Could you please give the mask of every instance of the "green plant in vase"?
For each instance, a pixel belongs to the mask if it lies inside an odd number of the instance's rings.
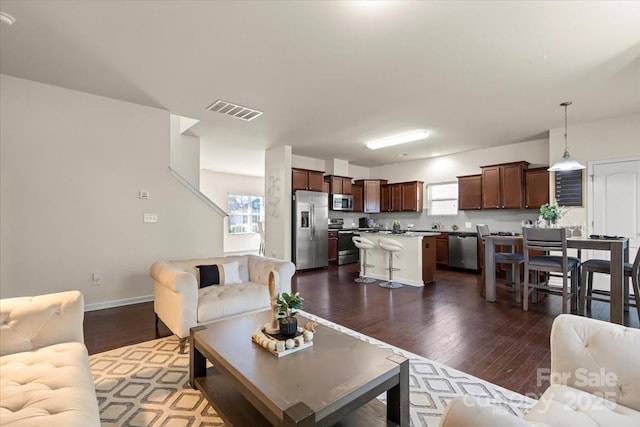
[[[281,334],[289,336],[294,335],[297,331],[297,319],[295,316],[297,312],[302,306],[303,299],[298,292],[291,294],[284,292],[274,297],[278,308],[278,312],[280,329]]]
[[[550,224],[555,225],[559,219],[563,216],[565,212],[565,208],[558,205],[556,201],[551,204],[547,203],[540,207],[540,217],[546,221]]]
[[[396,233],[400,232],[400,222],[398,221],[393,221],[392,226],[392,230],[395,234]]]

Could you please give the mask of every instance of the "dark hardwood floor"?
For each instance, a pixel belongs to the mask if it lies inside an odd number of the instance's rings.
[[[382,288],[375,284],[362,285],[352,281],[357,275],[357,264],[295,274],[292,289],[299,291],[304,298],[304,310],[362,333],[518,392],[538,396],[549,384],[537,382],[537,369],[550,367],[549,333],[553,320],[561,311],[559,297],[550,296],[530,306],[530,311],[524,312],[512,299],[509,292],[499,289],[496,303],[487,303],[477,293],[478,275],[456,271],[440,270],[436,271],[436,282],[421,288],[408,287],[392,290]],[[157,332],[154,323],[153,302],[85,313],[85,342],[91,354],[170,335],[170,331],[160,322]],[[608,304],[593,302],[592,318],[608,319]],[[628,325],[638,328],[640,323],[633,308],[625,320]]]

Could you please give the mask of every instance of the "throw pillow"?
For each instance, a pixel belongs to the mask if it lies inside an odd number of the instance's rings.
[[[221,275],[221,266],[216,264],[212,265],[199,265],[195,266],[199,269],[200,278],[200,282],[199,287],[202,288],[214,285],[219,285],[224,279],[224,271]],[[220,280],[222,275],[222,281]]]
[[[224,272],[224,278],[223,280],[224,284],[242,283],[240,276],[239,269],[239,265],[238,261],[234,261],[234,262],[222,264]]]

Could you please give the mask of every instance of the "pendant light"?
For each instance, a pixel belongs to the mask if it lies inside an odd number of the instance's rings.
[[[565,128],[564,135],[565,145],[563,157],[552,165],[548,170],[556,172],[561,171],[567,171],[585,169],[585,166],[570,157],[568,148],[567,135],[567,107],[573,103],[569,101],[560,104],[560,106],[563,106],[565,110]]]

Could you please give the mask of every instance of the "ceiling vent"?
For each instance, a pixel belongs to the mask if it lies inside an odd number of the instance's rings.
[[[263,112],[250,108],[242,106],[221,100],[216,100],[213,104],[206,108],[206,110],[228,115],[246,121],[250,121],[263,114]]]

